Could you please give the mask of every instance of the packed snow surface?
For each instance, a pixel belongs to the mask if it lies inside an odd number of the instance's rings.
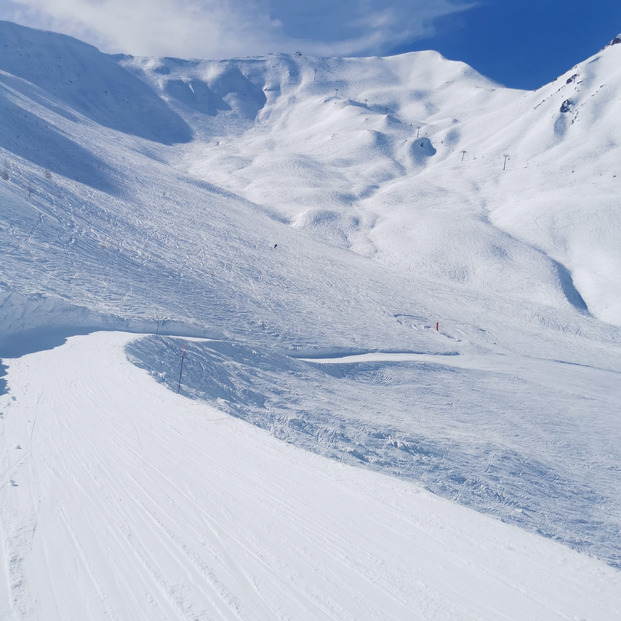
[[[621,613],[621,576],[617,571],[565,547],[441,499],[410,483],[322,458],[289,445],[200,401],[191,401],[164,388],[125,359],[124,346],[133,336],[121,333],[101,332],[72,338],[63,346],[9,361],[8,379],[12,395],[2,396],[2,542],[7,559],[5,580],[0,581],[0,614],[1,618],[82,619],[421,619],[616,619]]]
[[[621,182],[621,45],[609,46],[534,93],[507,89],[431,51],[388,58],[341,59],[279,54],[259,58],[213,61],[108,56],[75,39],[0,22],[0,547],[0,616],[11,619],[156,618],[469,618],[620,619],[621,515]]]

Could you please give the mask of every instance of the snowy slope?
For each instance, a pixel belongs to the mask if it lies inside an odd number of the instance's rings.
[[[2,484],[0,488],[5,579],[0,581],[0,616],[4,619],[312,619],[526,619],[621,619],[621,575],[617,571],[559,545],[438,498],[408,483],[327,460],[284,444],[218,410],[167,391],[126,360],[122,349],[131,336],[119,333],[99,333],[70,339],[64,346],[10,361],[8,378],[12,395],[2,396]]]
[[[508,90],[431,51],[391,58],[323,59],[284,55],[220,61],[111,57],[71,38],[0,22],[0,351],[10,372],[0,382],[3,404],[20,421],[46,404],[32,405],[26,386],[43,372],[24,364],[29,353],[51,366],[65,337],[104,328],[155,334],[127,347],[131,359],[176,391],[183,336],[217,339],[189,344],[181,392],[315,453],[421,484],[443,496],[620,567],[621,353],[620,227],[617,158],[621,45],[610,46],[535,93]],[[48,578],[28,572],[6,587],[32,619]],[[9,533],[30,521],[26,504],[3,516],[5,555],[28,558],[13,546],[30,546]],[[31,480],[49,492],[30,492],[30,502],[50,497],[51,473],[39,467]],[[138,403],[158,400],[162,388],[144,378]],[[68,388],[48,411],[59,417],[76,389]],[[83,559],[106,573],[100,550],[90,550]],[[101,430],[102,442],[117,443],[115,428]],[[105,342],[86,339],[80,346],[95,353]],[[7,455],[1,475],[9,483],[13,457]],[[603,591],[613,593],[614,574],[605,573]],[[0,423],[0,435],[11,443],[7,416]],[[66,592],[57,610],[70,610],[72,603]],[[240,425],[255,442],[272,442]],[[78,461],[67,465],[67,477],[77,476]],[[57,577],[72,584],[68,564]],[[468,606],[460,599],[455,608],[466,619]],[[77,407],[89,409],[94,401],[87,394]],[[570,554],[569,565],[591,562]],[[135,433],[150,426],[142,414]],[[179,418],[179,434],[192,436]],[[239,472],[255,467],[242,459]],[[249,557],[232,560],[239,570]],[[325,485],[308,475],[308,486]],[[354,611],[351,598],[338,604]],[[101,365],[123,364],[116,356]],[[438,617],[453,618],[447,608]]]
[[[618,297],[619,247],[617,158],[621,46],[615,44],[533,94],[508,90],[487,81],[467,66],[428,52],[383,59],[321,59],[277,56],[249,61],[193,62],[127,60],[125,67],[138,69],[179,112],[200,128],[181,165],[192,173],[218,183],[257,202],[276,208],[297,227],[304,227],[338,245],[427,277],[520,296],[523,278],[529,279],[528,299],[559,306],[564,298],[619,326]],[[212,118],[213,109],[200,99],[198,85],[221,92],[220,81],[237,71],[249,76],[255,85],[263,84],[264,95],[236,83],[242,91],[228,95],[236,121],[255,114],[253,126],[230,141],[231,127],[220,124],[227,111]]]

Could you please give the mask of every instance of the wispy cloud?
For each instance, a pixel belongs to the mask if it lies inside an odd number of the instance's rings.
[[[434,18],[467,8],[463,0],[317,0],[305,3],[279,0],[94,0],[9,0],[0,6],[0,18],[12,20],[22,24],[66,33],[92,43],[107,52],[123,52],[139,55],[215,58],[261,55],[273,52],[298,50],[319,55],[343,55],[382,54],[399,45],[432,34]]]

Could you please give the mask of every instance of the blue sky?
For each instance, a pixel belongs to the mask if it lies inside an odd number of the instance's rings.
[[[572,67],[595,53],[621,32],[621,0],[495,0],[491,0],[468,10],[436,19],[434,35],[422,40],[411,41],[393,48],[392,53],[432,48],[438,51],[448,58],[465,62],[487,76],[510,87],[533,89],[551,81]]]
[[[39,28],[70,34],[111,53],[123,52],[137,55],[211,59],[296,51],[316,55],[354,56],[359,55],[383,55],[423,49],[434,49],[451,59],[464,61],[485,75],[508,86],[519,88],[536,88],[548,82],[597,51],[621,31],[621,0],[315,0],[300,2],[293,0],[129,0],[0,0],[0,18]]]

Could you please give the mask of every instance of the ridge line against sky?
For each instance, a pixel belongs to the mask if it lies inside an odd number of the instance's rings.
[[[576,0],[364,0],[315,0],[311,3],[280,0],[137,0],[127,4],[126,0],[0,0],[0,18],[24,25],[68,34],[94,45],[105,52],[150,56],[168,56],[209,59],[264,55],[275,52],[300,52],[321,56],[349,56],[388,55],[426,49],[436,50],[448,58],[468,63],[481,73],[509,87],[533,89],[553,80],[579,62],[595,53],[621,31],[621,0],[592,0],[589,4]]]

